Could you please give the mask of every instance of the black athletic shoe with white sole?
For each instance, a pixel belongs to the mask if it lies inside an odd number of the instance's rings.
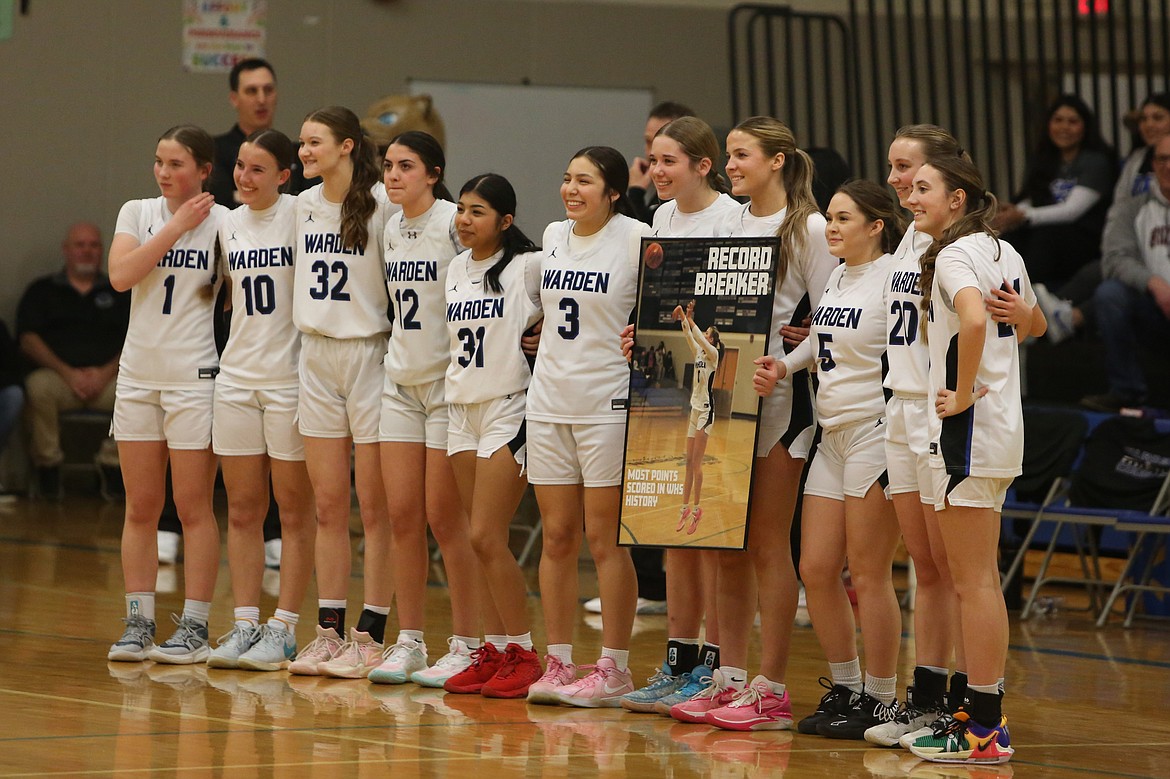
[[[860,699],[860,694],[854,692],[846,687],[834,684],[827,677],[820,677],[819,682],[828,691],[822,698],[815,712],[799,721],[797,725],[798,732],[808,735],[817,735],[819,726],[836,718],[848,710],[855,701]]]
[[[862,693],[847,710],[831,720],[823,722],[817,726],[817,734],[831,738],[857,740],[863,739],[867,730],[881,724],[894,721],[899,713],[900,707],[897,699],[887,705],[867,694]]]

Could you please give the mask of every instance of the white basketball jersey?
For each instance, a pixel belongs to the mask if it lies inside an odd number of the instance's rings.
[[[949,474],[989,477],[1012,477],[1021,473],[1023,449],[1023,428],[1019,368],[1019,347],[1014,327],[996,323],[985,312],[985,333],[983,350],[975,381],[975,388],[986,387],[989,392],[963,413],[941,420],[930,414],[931,466],[944,467]],[[1012,246],[981,232],[964,236],[943,249],[937,257],[928,324],[930,367],[929,398],[935,397],[940,389],[955,389],[959,319],[953,304],[954,296],[967,287],[974,288],[982,297],[1006,283],[1016,288],[1029,306],[1037,302],[1022,258]]]
[[[706,237],[716,235],[718,228],[730,213],[738,211],[740,204],[728,195],[721,192],[710,205],[699,211],[691,213],[684,213],[678,210],[677,202],[672,200],[662,204],[654,211],[652,236],[660,237],[682,238],[687,237]]]
[[[444,284],[451,259],[462,250],[453,226],[457,205],[445,200],[436,200],[426,212],[408,221],[401,212],[390,217],[384,236],[386,284],[393,311],[393,322],[385,364],[387,375],[398,386],[414,386],[442,379],[450,362],[447,330],[445,324]]]
[[[778,279],[773,299],[772,326],[769,343],[769,354],[778,359],[785,355],[784,343],[779,331],[782,326],[790,324],[800,326],[804,313],[810,313],[818,305],[829,275],[840,261],[829,253],[825,233],[826,219],[819,213],[813,213],[807,219],[805,248],[787,269],[782,280]],[[812,425],[811,392],[808,375],[803,373],[798,379],[790,374],[773,393],[762,401],[762,420],[769,423],[785,419],[807,420]],[[736,237],[776,236],[787,215],[787,207],[765,217],[753,216],[749,203],[727,213],[716,235]],[[793,403],[800,403],[803,408],[791,408]],[[794,386],[793,381],[800,381],[800,386]]]
[[[886,368],[886,313],[884,284],[894,258],[887,254],[871,262],[853,268],[841,263],[830,275],[825,290],[813,314],[810,336],[794,353],[785,359],[785,364],[807,363],[809,354],[817,365],[819,383],[816,395],[816,409],[819,422],[827,431],[883,417],[887,400],[882,384]]]
[[[885,383],[886,388],[899,394],[925,396],[927,391],[929,358],[927,347],[921,332],[921,306],[922,296],[919,259],[933,241],[931,236],[917,231],[911,223],[894,254],[889,276],[886,281],[887,293],[887,352],[889,367]]]
[[[364,338],[387,332],[391,327],[386,313],[388,305],[382,261],[382,244],[384,227],[393,209],[376,197],[376,208],[367,222],[368,238],[366,245],[350,248],[343,246],[340,232],[341,204],[326,200],[322,183],[297,196],[295,260],[295,281],[293,305],[294,323],[303,332],[337,339]]]
[[[220,241],[223,248],[223,274],[230,291],[232,311],[230,334],[221,359],[219,381],[226,385],[246,389],[273,389],[297,387],[300,334],[293,322],[294,244],[296,232],[296,197],[281,194],[275,205],[262,211],[243,206],[230,211],[220,228]]]
[[[691,408],[695,410],[712,408],[713,404],[713,386],[715,375],[718,369],[719,356],[718,349],[708,341],[704,333],[694,323],[690,323],[689,327],[684,331],[694,356],[694,369],[691,402]]]
[[[635,303],[641,238],[650,233],[650,227],[632,218],[616,213],[598,233],[585,237],[571,235],[573,220],[551,223],[544,233],[541,286],[541,301],[545,317],[540,347],[528,396],[528,419],[559,423],[624,423],[628,401],[630,368],[620,349],[620,332],[628,323]]]
[[[214,336],[215,285],[217,269],[215,250],[218,227],[229,211],[221,205],[214,205],[208,217],[197,227],[183,234],[152,270],[132,287],[130,321],[120,360],[119,380],[128,386],[150,389],[184,389],[210,385],[219,366]],[[128,201],[119,213],[115,232],[133,236],[140,246],[155,236],[172,216],[162,196],[157,198]]]
[[[470,251],[462,252],[450,262],[446,277],[446,318],[449,341],[445,396],[448,402],[465,404],[480,403],[524,391],[531,382],[532,373],[529,363],[520,346],[521,335],[540,318],[541,252],[516,254],[498,277],[503,292],[496,293],[489,289],[484,279],[485,273],[501,259],[503,250],[483,261],[472,260]]]

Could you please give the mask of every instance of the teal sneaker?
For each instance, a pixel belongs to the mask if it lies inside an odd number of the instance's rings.
[[[622,697],[620,701],[621,707],[626,710],[639,713],[654,713],[656,703],[663,698],[676,692],[681,688],[688,678],[686,674],[674,676],[669,673],[669,665],[664,663],[661,669],[656,670],[655,674],[648,679],[648,684]]]
[[[258,628],[253,645],[239,657],[238,667],[245,670],[262,671],[275,671],[287,669],[295,658],[297,653],[295,635],[289,631],[275,628],[265,623]]]
[[[670,717],[672,706],[691,700],[696,694],[704,691],[708,686],[713,676],[713,670],[705,664],[700,664],[688,673],[682,675],[683,683],[674,693],[665,696],[654,703],[654,711],[664,716]]]

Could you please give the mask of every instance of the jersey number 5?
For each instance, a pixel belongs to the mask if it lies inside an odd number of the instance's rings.
[[[819,345],[818,358],[821,364],[819,370],[825,372],[832,370],[836,365],[829,347],[833,340],[832,334],[818,334]]]

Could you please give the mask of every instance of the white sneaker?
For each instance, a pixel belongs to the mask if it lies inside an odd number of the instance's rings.
[[[288,668],[296,656],[296,640],[293,632],[273,627],[266,623],[257,630],[256,637],[253,646],[240,656],[238,667],[245,670],[266,671],[275,671]]]
[[[237,622],[229,633],[218,638],[216,648],[211,651],[207,659],[208,668],[234,669],[239,667],[239,658],[253,646],[258,636],[258,627],[254,625],[241,626]]]
[[[296,658],[289,666],[289,673],[296,675],[316,676],[321,674],[319,668],[320,664],[330,661],[337,655],[343,644],[335,628],[324,628],[317,624],[316,629],[317,637],[298,654]]]
[[[185,665],[200,663],[205,661],[210,652],[207,623],[191,618],[172,614],[172,619],[177,625],[175,632],[164,642],[155,646],[147,654],[147,658],[153,660],[157,663]]]
[[[378,642],[374,642],[368,633],[350,628],[350,639],[341,646],[334,658],[318,665],[319,674],[328,677],[353,679],[366,678],[372,670],[378,667],[382,660],[383,644]]]
[[[402,684],[407,682],[412,674],[427,669],[427,649],[424,642],[407,639],[386,647],[382,655],[382,662],[368,674],[369,681],[380,684]]]
[[[264,542],[265,560],[265,567],[269,569],[279,569],[281,564],[282,544],[282,539],[276,538]]]
[[[1047,289],[1043,283],[1033,284],[1034,290],[1038,304],[1044,314],[1048,324],[1046,336],[1054,344],[1059,343],[1073,335],[1075,330],[1072,318],[1072,305],[1070,301],[1059,298]]]
[[[442,657],[430,668],[421,669],[410,674],[410,681],[424,687],[442,688],[448,679],[470,667],[472,660],[471,650],[466,643],[454,637],[448,637],[449,652]]]
[[[181,535],[177,532],[161,530],[157,532],[158,562],[162,564],[170,565],[176,563],[179,557]]]
[[[126,625],[122,637],[111,646],[107,656],[109,661],[128,662],[138,662],[146,660],[149,652],[154,648],[155,622],[136,613],[123,620]]]

